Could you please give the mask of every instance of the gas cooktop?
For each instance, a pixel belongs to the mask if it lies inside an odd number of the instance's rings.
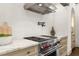
[[[57,48],[58,50],[58,42],[56,38],[58,37],[46,35],[40,35],[38,36],[34,36],[28,37],[24,37],[24,39],[26,39],[38,42],[39,43],[38,47],[39,49],[38,54],[41,56],[45,55],[44,56],[48,55],[49,56],[55,51],[56,51]]]
[[[24,37],[24,39],[32,40],[33,41],[42,42],[48,40],[50,39],[48,39],[37,37]]]
[[[28,37],[24,37],[24,39],[26,39],[38,42],[42,42],[48,40],[52,40],[57,38],[58,37],[54,37],[45,35],[41,35],[39,36],[35,37],[37,36]]]

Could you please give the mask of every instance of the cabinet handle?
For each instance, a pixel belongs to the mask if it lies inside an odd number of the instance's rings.
[[[30,54],[30,51],[28,51],[27,54]]]
[[[64,46],[60,46],[59,48],[63,47]]]

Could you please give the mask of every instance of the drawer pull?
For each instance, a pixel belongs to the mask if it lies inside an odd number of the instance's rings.
[[[27,53],[28,54],[30,54],[29,50]]]
[[[60,48],[64,47],[62,46],[58,47]]]

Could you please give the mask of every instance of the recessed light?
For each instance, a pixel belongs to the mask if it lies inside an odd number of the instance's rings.
[[[42,6],[42,4],[37,4],[40,6]]]
[[[53,6],[49,6],[50,9],[56,10],[56,7],[52,5]]]
[[[54,9],[56,9],[52,6],[51,6],[48,8]]]

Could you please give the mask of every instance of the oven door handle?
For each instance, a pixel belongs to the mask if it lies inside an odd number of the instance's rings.
[[[59,46],[59,48],[62,48],[64,46]]]

